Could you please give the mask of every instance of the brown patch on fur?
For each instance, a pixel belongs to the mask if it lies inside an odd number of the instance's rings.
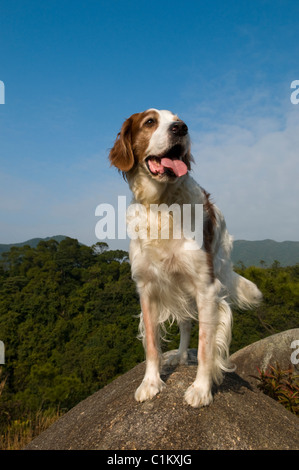
[[[134,156],[132,151],[131,142],[131,138],[132,116],[126,120],[122,126],[121,130],[118,134],[114,145],[109,154],[109,159],[112,165],[116,166],[119,170],[124,171],[128,171],[133,166],[134,162]]]
[[[204,224],[203,232],[204,242],[204,246],[207,256],[207,262],[209,267],[212,283],[215,279],[213,263],[212,244],[214,236],[214,227],[216,223],[216,217],[213,205],[209,199],[210,195],[203,188],[202,190],[205,196],[204,209],[207,214],[207,217]]]
[[[125,173],[133,169],[133,167],[143,160],[151,136],[158,126],[159,122],[159,114],[153,110],[150,110],[134,114],[123,123],[121,130],[118,134],[114,145],[110,152],[109,157],[111,164],[117,167],[121,171]],[[148,119],[153,119],[153,124],[147,124]]]

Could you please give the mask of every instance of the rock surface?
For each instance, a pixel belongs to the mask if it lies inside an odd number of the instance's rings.
[[[289,330],[267,337],[264,339],[247,346],[233,354],[231,357],[232,362],[237,366],[237,373],[254,385],[256,384],[256,380],[250,376],[257,375],[257,367],[265,371],[269,365],[276,366],[277,361],[282,369],[286,370],[290,368],[296,373],[299,374],[299,328]],[[293,364],[291,360],[291,356],[293,352],[297,359],[298,364]],[[298,341],[297,346],[292,348],[291,346],[294,341]]]
[[[236,361],[238,367],[236,373],[227,374],[222,385],[215,391],[213,403],[209,407],[194,409],[184,402],[184,392],[193,381],[196,374],[196,350],[189,350],[189,365],[172,368],[164,368],[162,377],[166,384],[165,390],[151,400],[143,403],[137,403],[134,398],[135,390],[143,378],[145,364],[142,363],[77,405],[28,445],[26,450],[89,450],[94,449],[105,450],[197,450],[262,449],[299,450],[299,419],[278,403],[257,390],[247,379],[249,373],[256,373],[256,368],[252,372],[251,367],[253,363],[259,365],[269,352],[262,340],[232,356]],[[290,332],[286,332],[276,335],[275,344],[282,343]],[[299,338],[299,330],[292,330],[291,337]],[[289,338],[285,344],[288,348],[285,357],[289,354]],[[277,360],[275,354],[271,359]]]

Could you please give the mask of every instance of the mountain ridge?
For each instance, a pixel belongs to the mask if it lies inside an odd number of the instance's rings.
[[[46,238],[37,237],[27,240],[23,242],[7,244],[0,244],[0,255],[5,252],[9,251],[11,247],[22,247],[26,245],[28,245],[32,248],[38,247],[37,246],[40,241],[48,241],[52,239],[56,240],[58,243],[67,237],[64,235],[53,235],[55,236],[45,237]]]
[[[244,240],[235,240],[234,242],[232,254],[232,260],[234,264],[242,263],[247,267],[252,265],[255,266],[261,266],[268,267],[272,265],[275,261],[279,262],[281,266],[290,266],[299,263],[299,241],[286,241],[278,242],[271,239],[265,239],[263,240],[252,241]]]
[[[282,267],[291,266],[299,263],[299,241],[287,241],[278,242],[272,239],[267,239],[250,241],[248,240],[241,239],[234,241],[232,256],[232,260],[235,265],[241,264],[246,267],[251,266],[267,267],[271,266],[274,262],[278,261]],[[34,248],[37,246],[40,241],[48,241],[53,239],[59,242],[68,237],[64,235],[56,235],[50,237],[42,238],[36,237],[20,243],[4,244],[0,244],[0,255],[5,252],[9,251],[12,246],[19,247],[28,245]]]

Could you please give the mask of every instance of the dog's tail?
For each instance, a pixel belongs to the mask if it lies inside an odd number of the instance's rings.
[[[231,258],[231,254],[233,246],[233,238],[229,234],[226,228],[225,222],[221,214],[217,213],[219,221],[218,222],[221,229],[221,236],[218,240],[218,246],[215,250],[214,263],[214,269],[216,275],[224,287],[227,296],[227,300],[241,309],[251,309],[258,306],[262,300],[262,294],[258,288],[253,282],[234,272]]]
[[[229,296],[232,303],[241,309],[251,309],[258,306],[262,300],[262,294],[256,285],[251,281],[236,273],[233,270],[231,273],[231,281],[228,287],[229,292]]]

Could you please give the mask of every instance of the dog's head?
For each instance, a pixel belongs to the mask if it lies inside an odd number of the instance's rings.
[[[150,109],[140,113],[134,114],[124,122],[113,147],[110,152],[109,158],[112,165],[116,166],[124,175],[128,175],[140,166],[150,177],[161,182],[172,182],[185,175],[191,168],[190,140],[187,125],[175,115],[169,111],[163,110]]]

